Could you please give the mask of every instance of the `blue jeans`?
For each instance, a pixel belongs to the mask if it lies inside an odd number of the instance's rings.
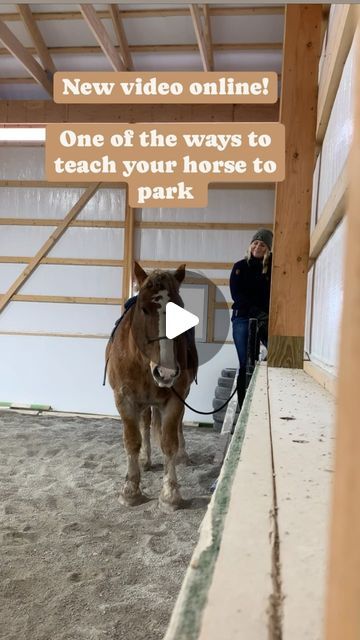
[[[244,317],[234,317],[232,320],[233,334],[233,338],[238,355],[240,368],[245,368],[246,366],[247,351],[248,335],[248,329],[249,319]]]

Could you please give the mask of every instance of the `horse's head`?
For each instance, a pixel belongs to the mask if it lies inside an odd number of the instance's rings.
[[[135,341],[142,353],[149,361],[152,376],[156,384],[160,387],[171,387],[180,374],[179,360],[176,347],[177,341],[166,338],[166,303],[172,302],[180,306],[184,306],[179,293],[179,287],[185,276],[185,265],[181,265],[174,273],[167,271],[155,271],[148,275],[136,261],[134,272],[139,288],[139,292],[133,315],[132,330]]]

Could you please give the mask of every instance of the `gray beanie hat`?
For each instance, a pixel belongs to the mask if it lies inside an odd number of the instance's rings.
[[[264,228],[261,228],[256,232],[252,238],[251,243],[257,240],[264,242],[269,248],[271,250],[272,247],[273,235],[272,231]]]

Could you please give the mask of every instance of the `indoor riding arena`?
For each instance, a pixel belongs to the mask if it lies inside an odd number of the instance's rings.
[[[360,216],[360,73],[357,29],[358,4],[300,4],[221,2],[198,3],[140,2],[127,3],[0,3],[0,445],[0,640],[360,640],[360,443],[358,411],[358,364],[360,357]],[[45,127],[51,123],[107,123],[123,128],[140,124],[211,124],[282,123],[285,127],[285,179],[279,182],[210,182],[206,207],[131,206],[126,182],[50,181],[46,178]],[[190,103],[60,104],[53,100],[54,72],[124,72],[194,72],[276,72],[279,96],[275,103]],[[114,385],[114,355],[105,359],[107,343],[113,344],[139,310],[143,283],[150,283],[154,270],[167,271],[180,283],[181,311],[194,313],[198,322],[192,326],[200,366],[176,400],[172,393],[187,367],[152,362],[149,344],[165,355],[170,344],[191,344],[188,326],[177,341],[161,331],[151,333],[140,359],[161,400],[147,401],[151,428],[151,459],[146,438],[143,388],[121,386],[122,400]],[[229,277],[234,263],[244,258],[258,229],[273,233],[268,346],[256,363],[241,407],[237,407],[237,353],[233,342]],[[121,380],[137,339],[130,333],[119,352],[118,375]],[[161,308],[170,289],[156,298]],[[178,407],[172,423],[167,407]],[[128,406],[141,407],[134,418]],[[130,423],[138,440],[131,443]]]

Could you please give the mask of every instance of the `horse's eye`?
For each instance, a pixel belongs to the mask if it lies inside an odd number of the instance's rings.
[[[147,315],[149,314],[149,311],[144,307],[141,308],[141,309],[144,314]]]

